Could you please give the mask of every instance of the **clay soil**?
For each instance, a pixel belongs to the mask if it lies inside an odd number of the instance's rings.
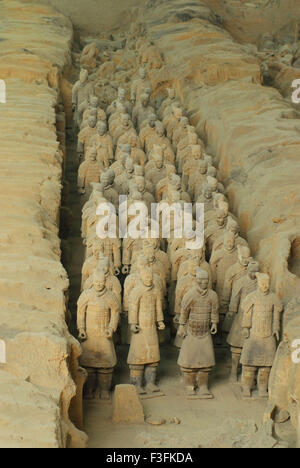
[[[162,360],[160,368],[160,387],[166,396],[143,401],[146,423],[141,425],[114,424],[111,420],[112,405],[98,402],[85,402],[85,423],[84,430],[89,435],[89,448],[135,448],[139,447],[186,448],[192,447],[201,448],[231,447],[239,435],[239,431],[243,431],[247,425],[252,426],[254,422],[260,428],[266,407],[266,402],[255,398],[251,401],[242,401],[239,385],[233,385],[228,382],[228,378],[230,370],[230,356],[225,348],[217,350],[217,357],[218,363],[211,376],[211,388],[215,398],[211,400],[198,400],[190,401],[185,398],[183,384],[178,367],[176,363],[178,352],[175,347],[167,345],[161,348]],[[129,383],[129,376],[126,363],[128,349],[127,345],[118,348],[119,363],[115,379],[116,384]],[[165,419],[166,424],[158,425],[148,424],[147,418],[155,424]],[[281,437],[290,438],[292,434],[288,434],[281,429]],[[172,418],[178,418],[180,424],[171,423]]]

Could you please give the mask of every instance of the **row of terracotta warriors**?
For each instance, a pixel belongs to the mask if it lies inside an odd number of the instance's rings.
[[[86,260],[83,267],[82,278],[83,292],[78,303],[78,327],[83,349],[82,363],[88,370],[90,375],[85,394],[90,397],[100,390],[102,397],[108,397],[113,370],[117,362],[112,334],[117,331],[121,313],[128,314],[130,347],[128,361],[132,383],[136,385],[139,394],[161,394],[156,384],[158,363],[160,359],[158,331],[165,329],[164,316],[170,314],[171,331],[176,334],[175,344],[181,348],[178,362],[184,375],[188,398],[211,398],[208,383],[209,372],[215,364],[214,348],[211,336],[218,333],[218,339],[230,331],[228,338],[232,353],[232,379],[237,380],[238,364],[243,363],[242,383],[244,396],[250,396],[256,372],[259,367],[258,383],[261,396],[267,396],[269,374],[274,359],[279,331],[279,318],[282,307],[278,299],[270,290],[269,277],[259,273],[259,265],[253,260],[247,243],[239,234],[239,226],[229,207],[224,188],[217,180],[217,171],[213,165],[213,158],[205,153],[205,148],[194,127],[190,125],[174,91],[170,89],[159,109],[154,109],[151,100],[151,85],[144,70],[140,70],[139,78],[133,82],[129,102],[123,89],[119,89],[118,97],[105,111],[99,108],[97,100],[92,93],[87,95],[85,105],[80,102],[78,89],[89,89],[89,78],[74,87],[75,121],[79,128],[78,143],[79,167],[78,190],[87,200],[83,208],[82,234],[86,249]],[[119,221],[119,195],[128,195],[128,205],[144,202],[149,214],[152,203],[182,204],[192,202],[203,203],[205,208],[205,244],[203,248],[188,249],[186,237],[165,239],[103,238],[96,235],[101,215],[96,211],[101,203],[109,202],[115,209],[115,220]],[[117,277],[121,272],[127,276],[123,290]]]

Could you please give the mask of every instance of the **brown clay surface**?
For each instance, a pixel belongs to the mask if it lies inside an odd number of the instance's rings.
[[[229,353],[224,358],[224,349],[217,351],[217,367],[212,371],[210,388],[215,397],[213,400],[204,400],[190,401],[185,398],[183,381],[177,364],[178,351],[173,346],[162,346],[161,351],[162,359],[159,372],[160,378],[160,387],[166,396],[142,401],[146,419],[146,423],[137,425],[115,424],[111,421],[112,405],[95,402],[84,402],[85,416],[84,430],[89,435],[89,448],[110,448],[163,447],[167,448],[210,447],[230,447],[241,432],[248,432],[247,426],[252,426],[252,420],[260,429],[266,405],[264,400],[242,401],[239,386],[233,386],[228,383],[231,363]],[[128,347],[124,346],[118,348],[118,354],[120,358],[116,374],[115,383],[127,383],[129,378],[126,363]],[[158,426],[147,423],[147,417],[154,422],[166,419],[166,424]],[[182,422],[178,425],[169,422],[173,418],[177,418]]]

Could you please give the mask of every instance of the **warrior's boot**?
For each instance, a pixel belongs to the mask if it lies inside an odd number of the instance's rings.
[[[244,366],[243,365],[242,376],[242,392],[243,398],[250,398],[252,393],[251,393],[254,383],[255,375],[256,371],[256,367]]]
[[[112,384],[113,370],[114,369],[109,369],[105,370],[101,369],[98,373],[98,379],[99,399],[104,400],[109,400],[110,398],[110,393]]]
[[[213,398],[213,396],[211,392],[209,391],[208,387],[208,383],[210,370],[205,370],[207,371],[200,371],[198,374],[198,376],[197,381],[199,390],[198,392],[198,396],[202,398],[206,398],[208,399]]]
[[[134,385],[136,389],[138,395],[141,395],[146,393],[145,389],[143,387],[143,375],[144,367],[142,366],[130,366],[130,381],[131,385]]]
[[[93,368],[86,368],[87,373],[88,375],[87,380],[84,386],[84,390],[83,395],[84,393],[84,399],[89,400],[91,400],[95,398],[94,394],[96,389],[96,381],[97,383],[96,374],[96,370]]]
[[[268,398],[268,391],[269,379],[271,368],[269,367],[261,367],[258,372],[258,384],[259,396],[262,398]]]
[[[146,366],[145,371],[146,388],[147,392],[152,393],[156,392],[160,392],[160,390],[158,386],[156,385],[157,367],[150,366]]]
[[[238,381],[238,371],[240,360],[241,353],[236,352],[239,350],[236,348],[231,348],[232,364],[231,368],[230,381],[232,383],[237,383]]]
[[[186,392],[187,397],[191,397],[196,395],[195,386],[196,388],[197,373],[195,372],[187,372],[186,370],[182,370],[182,371],[184,375],[184,380]]]

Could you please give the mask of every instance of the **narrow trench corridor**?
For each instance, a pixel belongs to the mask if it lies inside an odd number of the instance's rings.
[[[0,285],[0,448],[74,448],[137,449],[224,448],[300,448],[300,311],[300,109],[300,0],[192,0],[84,0],[1,0],[0,5],[1,26],[0,107],[1,150],[0,249],[1,272]],[[100,216],[97,206],[110,202],[119,211],[121,194],[135,211],[140,202],[150,224],[149,208],[157,203],[167,213],[175,201],[185,215],[186,203],[192,207],[194,228],[197,202],[205,205],[204,247],[187,247],[187,232],[172,240],[171,236],[113,237],[104,240],[96,229]],[[127,227],[134,216],[131,212],[125,223]]]
[[[111,421],[112,409],[111,402],[84,401],[84,431],[89,435],[89,448],[125,448],[148,447],[181,448],[196,447],[214,447],[223,442],[224,433],[228,433],[229,439],[234,433],[237,438],[240,431],[251,429],[255,423],[260,429],[266,408],[266,401],[254,397],[251,401],[242,401],[240,386],[229,383],[231,357],[228,346],[216,347],[217,364],[211,373],[210,385],[215,398],[210,401],[187,401],[184,396],[183,379],[177,364],[178,350],[171,344],[163,344],[161,348],[161,361],[159,369],[160,386],[165,396],[143,401],[146,420],[152,420],[151,425],[115,424]],[[77,189],[78,161],[76,147],[77,137],[73,138],[73,131],[69,128],[67,134],[67,155],[66,178],[69,190],[68,207],[73,216],[72,228],[68,240],[68,261],[67,269],[70,281],[70,290],[69,311],[71,315],[70,331],[77,338],[78,333],[76,324],[77,301],[80,294],[82,265],[84,261],[84,248],[81,237],[81,216],[83,203]],[[113,386],[129,383],[129,370],[126,362],[129,346],[118,344],[116,348],[118,362],[113,379]],[[278,436],[283,440],[288,440],[290,444],[294,434],[288,422],[285,427],[281,426]],[[121,282],[124,284],[124,276]]]
[[[239,374],[239,384],[230,383],[231,357],[229,345],[215,345],[216,365],[210,376],[210,387],[215,399],[191,401],[185,398],[184,387],[184,380],[177,362],[179,351],[171,342],[160,345],[161,359],[158,373],[160,386],[164,396],[142,400],[146,424],[117,424],[112,422],[112,401],[84,400],[83,404],[84,416],[83,430],[89,435],[89,448],[117,448],[160,447],[164,448],[213,447],[231,444],[233,439],[237,448],[248,442],[238,437],[246,433],[252,434],[258,430],[255,444],[268,444],[271,435],[278,440],[278,446],[287,444],[291,447],[296,445],[296,435],[290,420],[274,426],[275,433],[267,434],[262,424],[268,410],[267,401],[258,397],[257,390],[253,391],[253,398],[249,400],[242,399]],[[69,298],[70,330],[74,337],[79,338],[76,321],[78,299],[81,293],[81,272],[85,257],[85,249],[82,242],[81,231],[83,197],[78,194],[77,179],[78,173],[77,138],[72,129],[67,128],[67,162],[65,176],[69,191],[67,207],[72,214],[73,220],[65,251],[66,267],[70,281]],[[97,95],[105,112],[117,94],[117,90],[124,86],[128,100],[133,82],[138,76],[139,64],[135,62],[130,48],[120,49],[116,46],[117,51],[107,53],[101,68],[108,79],[102,80],[97,90]],[[127,362],[129,345],[119,344],[117,339],[115,345],[118,362],[113,375],[113,386],[130,383],[129,368]],[[289,268],[292,273],[299,277],[299,247],[297,238],[292,244]],[[161,89],[162,83],[158,83],[156,74],[153,81],[159,90],[152,102],[158,116],[160,111],[160,105],[166,97],[166,89]],[[175,104],[183,107],[186,116],[195,121],[195,114],[190,101],[191,97],[187,95],[187,103],[181,98]],[[209,166],[216,165],[216,154],[209,138],[205,152]],[[267,88],[275,83],[265,75],[263,85]],[[80,69],[77,59],[73,71],[73,77],[78,77]],[[129,56],[135,73],[124,66]],[[113,38],[119,45],[122,41],[123,35],[115,34]],[[120,275],[120,280],[124,291],[125,275]],[[119,68],[112,65],[115,55]],[[108,60],[107,70],[116,70],[106,74],[106,60]],[[82,50],[76,46],[77,58]],[[218,169],[218,182],[223,182]],[[134,37],[137,42],[142,41],[142,37]],[[166,80],[164,88],[172,83]],[[234,217],[229,204],[230,216]],[[94,74],[90,80],[95,81]],[[122,316],[123,325],[126,318]],[[292,107],[286,102],[286,107]],[[225,164],[221,158],[220,164]],[[208,156],[207,152],[215,156]]]

